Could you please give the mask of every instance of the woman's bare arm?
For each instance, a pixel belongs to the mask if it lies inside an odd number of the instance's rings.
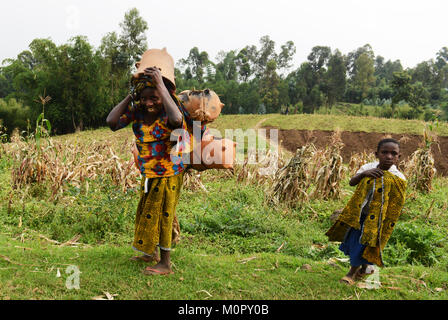
[[[128,106],[132,100],[132,96],[128,95],[118,104],[112,109],[107,118],[106,121],[112,131],[115,131],[119,129],[118,127],[118,123],[121,116],[126,110]]]

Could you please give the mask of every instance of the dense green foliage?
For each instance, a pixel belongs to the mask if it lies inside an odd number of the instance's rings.
[[[332,109],[338,103],[344,102],[349,106],[343,113],[358,114],[359,110],[350,108],[354,105],[375,106],[375,110],[370,109],[362,110],[361,114],[391,118],[420,119],[431,120],[436,118],[448,120],[448,48],[443,46],[434,59],[422,62],[413,68],[404,70],[399,60],[391,61],[375,54],[369,43],[347,54],[326,46],[317,46],[312,49],[307,58],[297,69],[291,70],[296,47],[292,41],[288,41],[277,50],[275,42],[268,36],[262,36],[258,45],[248,45],[241,49],[220,52],[214,61],[207,52],[192,47],[187,57],[178,61],[176,71],[177,90],[211,88],[217,92],[225,104],[223,112],[228,114],[267,113],[333,113]],[[99,49],[90,45],[86,37],[76,36],[63,45],[57,46],[49,39],[36,39],[31,42],[28,50],[23,51],[14,59],[6,59],[0,69],[0,118],[9,133],[16,127],[25,130],[29,119],[32,126],[42,110],[37,98],[48,95],[53,98],[47,107],[45,115],[50,122],[54,133],[63,133],[103,126],[109,110],[128,93],[130,75],[136,62],[148,46],[146,36],[148,25],[135,8],[125,13],[124,21],[120,23],[121,33],[111,32],[104,36]]]

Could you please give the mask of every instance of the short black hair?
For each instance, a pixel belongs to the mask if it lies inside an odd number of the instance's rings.
[[[393,143],[397,145],[399,146],[397,147],[400,147],[400,143],[396,139],[390,138],[386,138],[381,140],[380,140],[377,147],[377,152],[379,151],[381,146],[387,143]]]

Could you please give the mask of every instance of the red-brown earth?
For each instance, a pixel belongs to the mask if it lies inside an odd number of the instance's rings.
[[[382,133],[354,132],[342,131],[341,136],[344,145],[342,152],[343,161],[348,163],[352,154],[359,153],[364,151],[368,152],[372,152],[376,151],[377,143],[382,139],[386,137],[391,137],[400,141],[401,160],[406,161],[413,152],[418,148],[422,141],[422,135],[400,134],[386,134]],[[331,143],[332,131],[304,130],[288,130],[280,129],[278,135],[278,139],[282,147],[291,152],[295,152],[299,148],[308,143],[313,143],[319,148],[323,148]],[[437,173],[446,176],[448,175],[448,137],[438,137],[438,143],[434,143],[431,148],[434,157]],[[265,127],[268,130],[273,128]]]

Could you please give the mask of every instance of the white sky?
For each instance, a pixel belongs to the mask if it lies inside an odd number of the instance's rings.
[[[304,62],[312,47],[319,45],[330,46],[332,50],[337,48],[345,54],[369,42],[376,54],[392,60],[400,59],[404,67],[414,67],[417,63],[434,58],[441,48],[448,45],[448,0],[442,0],[295,0],[257,0],[207,0],[145,0],[33,0],[23,0],[19,2],[2,0],[0,6],[0,61],[6,58],[14,58],[22,51],[27,49],[30,42],[36,38],[50,38],[58,45],[66,43],[71,36],[86,35],[91,44],[98,48],[101,38],[108,32],[117,31],[126,11],[136,6],[150,27],[147,33],[149,48],[167,48],[176,61],[187,56],[190,49],[196,46],[202,51],[207,51],[214,62],[218,52],[242,48],[247,45],[259,45],[259,39],[266,34],[276,42],[277,49],[287,41],[292,40],[298,49],[294,59],[294,68]]]

